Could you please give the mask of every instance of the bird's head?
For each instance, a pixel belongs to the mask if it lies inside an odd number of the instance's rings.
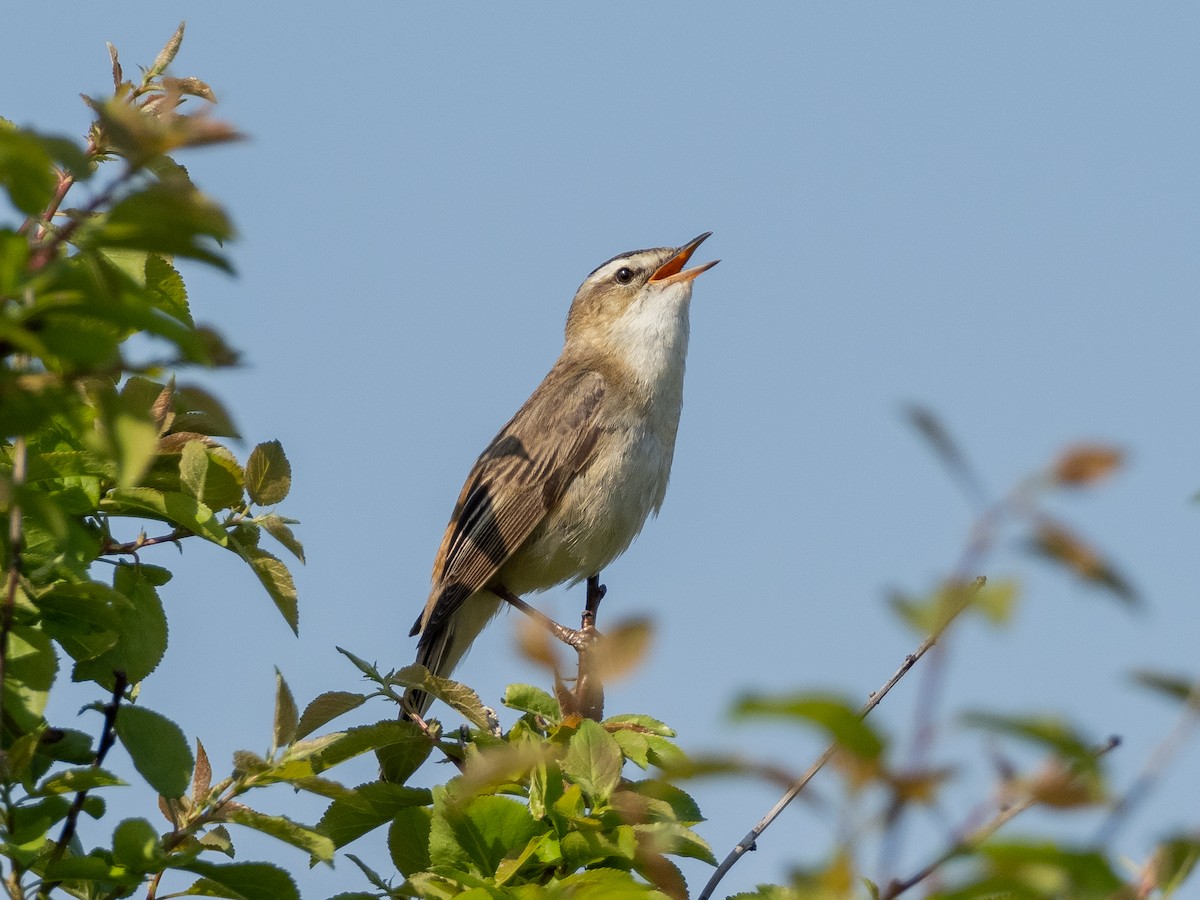
[[[691,296],[692,282],[697,276],[717,264],[716,260],[688,269],[684,268],[699,245],[712,234],[707,232],[679,247],[638,250],[620,254],[597,267],[578,289],[569,313],[566,328],[567,344],[599,345],[611,343],[613,335],[639,329],[653,332],[665,327],[669,329],[677,322],[686,330],[687,306]]]

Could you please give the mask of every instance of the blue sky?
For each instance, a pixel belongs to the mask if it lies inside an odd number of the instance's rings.
[[[714,233],[701,254],[724,262],[696,282],[685,406],[672,482],[662,514],[609,572],[602,620],[650,613],[658,626],[652,659],[636,676],[609,689],[609,710],[647,712],[671,722],[688,750],[728,748],[735,737],[724,711],[743,689],[831,688],[864,698],[917,642],[885,608],[889,588],[924,594],[955,565],[974,512],[902,416],[909,402],[935,410],[996,493],[1051,460],[1066,443],[1104,439],[1129,451],[1129,467],[1097,491],[1055,499],[1051,508],[1115,558],[1146,604],[1134,614],[1005,543],[981,574],[1020,579],[1023,599],[1014,626],[1000,633],[972,623],[951,636],[939,709],[939,761],[961,767],[955,803],[913,825],[902,868],[912,869],[990,787],[984,740],[956,724],[962,708],[1068,712],[1093,735],[1126,738],[1111,760],[1117,785],[1127,785],[1173,720],[1173,708],[1131,687],[1125,673],[1135,665],[1196,673],[1200,460],[1194,399],[1200,270],[1200,108],[1195,104],[1197,9],[1183,4],[620,4],[510,8],[497,5],[286,8],[219,2],[71,10],[24,4],[7,11],[0,60],[0,116],[75,135],[87,125],[79,92],[102,93],[109,82],[105,40],[117,44],[128,72],[150,61],[182,17],[189,29],[174,73],[207,79],[249,142],[184,158],[197,183],[228,206],[242,235],[233,252],[238,278],[188,271],[193,309],[248,352],[246,368],[206,379],[224,394],[249,440],[281,439],[294,465],[294,491],[282,511],[300,518],[310,564],[300,572],[301,638],[295,640],[237,561],[189,546],[167,595],[173,646],[142,698],[206,742],[217,770],[235,748],[266,750],[276,664],[300,699],[358,684],[335,644],[388,667],[412,660],[408,628],[424,602],[432,558],[461,481],[478,452],[536,385],[559,351],[567,305],[583,276],[615,253]],[[728,891],[783,877],[789,861],[811,861],[839,827],[832,810],[789,810],[723,884]],[[1190,746],[1120,837],[1120,852],[1140,860],[1163,830],[1197,823],[1200,752]],[[710,822],[700,828],[721,857],[773,803],[774,789],[703,782],[692,787]],[[492,625],[458,673],[494,704],[504,684],[541,677],[515,658],[511,615]],[[760,754],[801,770],[819,748],[807,735],[770,728]],[[294,859],[307,898],[361,887],[348,863],[309,873]],[[886,727],[908,735],[918,678],[907,680],[879,712]],[[572,620],[583,596],[552,591],[537,602]],[[1090,834],[1095,816],[1020,822]],[[318,816],[281,794],[278,809],[301,818]],[[697,888],[708,875],[698,864],[686,871]]]

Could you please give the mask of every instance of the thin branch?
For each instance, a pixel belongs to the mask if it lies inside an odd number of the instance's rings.
[[[114,671],[114,684],[110,701],[104,708],[104,722],[92,767],[99,768],[116,741],[116,733],[115,729],[119,706],[128,683],[124,671]],[[88,793],[86,789],[77,792],[63,824],[60,835],[48,863],[52,864],[61,858],[75,833],[79,816],[82,811]],[[61,882],[55,881],[44,881],[38,893],[39,900],[49,897],[49,892]]]
[[[880,900],[892,900],[927,878],[953,858],[974,851],[1002,827],[1018,815],[1037,804],[1039,799],[1033,792],[1023,799],[998,811],[993,818],[961,839],[911,876],[903,880],[892,880],[880,894]],[[1120,738],[1112,737],[1094,751],[1090,758],[1094,763],[1121,743]]]
[[[837,753],[839,746],[836,742],[828,747],[817,760],[785,793],[770,811],[732,850],[710,878],[697,900],[702,900],[711,897],[718,884],[737,861],[747,852],[755,848],[756,841],[791,802],[795,800],[811,780]],[[978,577],[970,584],[961,586],[958,602],[947,614],[944,620],[922,643],[913,653],[908,655],[893,675],[876,691],[872,693],[867,701],[859,711],[860,718],[864,718],[872,712],[892,689],[935,644],[950,625],[970,604],[985,582],[984,577]]]
[[[109,538],[105,539],[100,551],[100,555],[110,555],[123,554],[136,555],[139,550],[145,547],[166,543],[177,543],[183,538],[194,536],[194,532],[185,528],[177,528],[169,534],[151,538],[141,535],[131,542],[115,542]]]
[[[36,272],[53,260],[59,248],[71,238],[75,232],[87,219],[104,205],[113,199],[116,193],[137,171],[132,165],[127,166],[107,188],[99,193],[62,228],[51,235],[49,240],[34,248],[29,261],[29,269]],[[53,204],[47,211],[51,216],[57,207]],[[71,176],[64,174],[64,181],[71,181]],[[61,204],[61,197],[57,202]],[[66,190],[62,191],[65,197]],[[67,189],[71,186],[68,182]]]

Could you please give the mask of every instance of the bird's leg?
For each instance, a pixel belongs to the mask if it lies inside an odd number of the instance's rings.
[[[599,573],[588,577],[587,582],[586,606],[582,616],[581,630],[595,629],[595,620],[599,605],[606,594],[607,587],[599,583]]]
[[[598,672],[594,651],[600,636],[595,624],[598,607],[606,592],[606,587],[600,584],[598,573],[588,577],[585,609],[582,615],[580,635],[587,639],[585,644],[578,646],[577,675],[573,692],[569,694],[570,705],[576,713],[599,722],[603,716],[604,698],[604,685]],[[560,705],[566,710],[567,704],[563,702],[565,691],[559,690]]]
[[[554,636],[578,651],[582,651],[599,636],[594,627],[589,628],[574,629],[561,625],[532,606],[502,585],[497,585],[489,589],[505,601],[542,625]]]

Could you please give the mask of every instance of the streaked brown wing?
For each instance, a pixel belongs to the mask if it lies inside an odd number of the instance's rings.
[[[564,490],[587,462],[599,436],[597,416],[605,391],[604,379],[597,371],[565,373],[555,369],[476,461],[463,488],[434,563],[434,586],[428,603],[413,632],[435,630],[472,594],[485,586],[560,499]]]

